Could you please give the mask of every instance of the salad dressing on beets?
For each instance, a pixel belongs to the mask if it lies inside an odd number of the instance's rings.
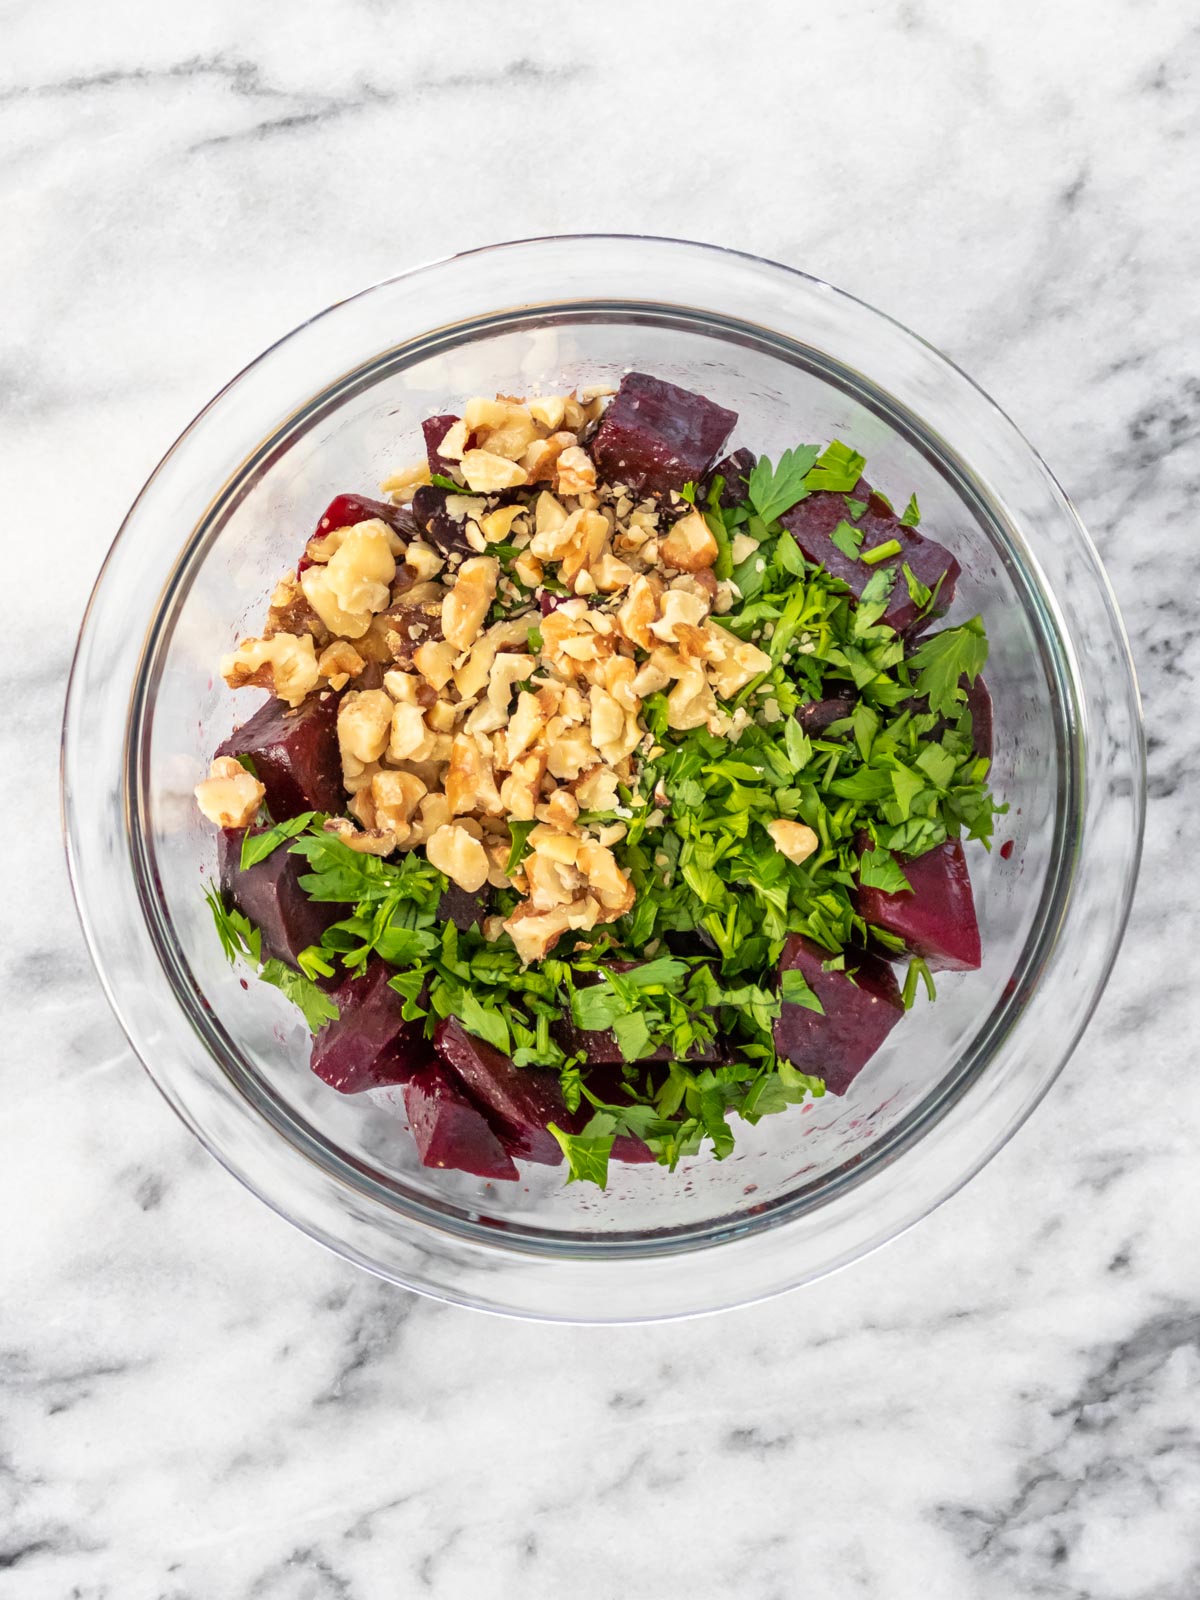
[[[773,462],[744,446],[722,456],[738,417],[709,398],[633,372],[619,386],[557,396],[480,398],[424,422],[425,458],[386,480],[379,499],[348,493],[334,498],[272,594],[260,637],[242,640],[220,665],[227,684],[268,695],[217,753],[195,796],[218,833],[218,879],[207,894],[223,949],[298,1005],[313,1035],[311,1069],[337,1093],[401,1084],[412,1138],[423,1164],[513,1182],[522,1162],[564,1166],[567,1180],[606,1184],[610,1162],[674,1164],[703,1148],[727,1156],[739,1125],[826,1093],[843,1095],[939,971],[972,971],[982,957],[968,866],[973,842],[989,848],[996,805],[986,786],[993,737],[984,620],[946,621],[961,568],[950,549],[922,529],[915,495],[899,514],[848,443],[798,444]]]

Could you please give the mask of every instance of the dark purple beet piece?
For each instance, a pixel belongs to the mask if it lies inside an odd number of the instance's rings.
[[[514,1157],[546,1165],[559,1165],[563,1151],[546,1126],[552,1121],[563,1127],[569,1120],[557,1074],[537,1067],[515,1067],[506,1055],[468,1032],[456,1018],[447,1018],[438,1025],[433,1044],[438,1054],[486,1114],[506,1150]]]
[[[979,674],[973,684],[968,685],[966,704],[972,715],[972,744],[977,754],[991,760],[993,753],[993,710],[991,697],[983,677]]]
[[[372,957],[361,977],[347,978],[331,996],[340,1009],[338,1018],[326,1023],[313,1039],[311,1069],[326,1083],[343,1093],[354,1093],[383,1085],[404,1083],[432,1060],[432,1050],[423,1037],[421,1021],[407,1022],[402,1017],[403,997],[389,986],[390,969],[379,957]]]
[[[344,800],[336,726],[338,697],[333,692],[311,697],[293,710],[277,699],[270,699],[217,749],[216,755],[249,756],[266,791],[266,803],[273,821],[282,821],[308,810],[336,813],[342,811]]]
[[[856,892],[856,906],[866,922],[902,938],[909,953],[924,959],[933,970],[975,970],[981,966],[981,944],[969,874],[961,841],[949,840],[918,857],[898,861],[912,889],[893,894],[862,885]]]
[[[344,914],[344,906],[311,900],[299,886],[299,877],[310,869],[304,858],[290,854],[286,844],[279,846],[268,857],[244,871],[240,867],[244,831],[221,830],[218,841],[220,887],[226,896],[260,931],[262,959],[276,958],[295,966],[301,951],[319,942],[324,931]],[[267,830],[253,827],[247,830],[251,838]]]
[[[441,1063],[435,1061],[414,1075],[406,1085],[404,1093],[411,1131],[424,1166],[462,1171],[487,1179],[516,1181],[520,1174],[483,1114],[465,1098]]]
[[[380,519],[406,540],[414,538],[418,531],[416,520],[408,508],[352,494],[336,495],[319,519],[313,537],[320,537],[335,528],[350,526],[365,520]]]
[[[445,557],[455,554],[466,557],[474,554],[466,539],[466,519],[456,520],[446,509],[445,504],[449,491],[438,487],[426,485],[416,490],[412,503],[414,515],[425,538]]]
[[[748,498],[748,487],[747,480],[756,463],[757,458],[751,450],[743,447],[726,456],[713,467],[704,481],[702,498],[706,496],[713,480],[719,475],[724,478],[725,484],[721,498],[721,505],[725,508],[733,508],[744,504]]]
[[[961,566],[945,547],[914,529],[904,526],[881,498],[873,494],[864,480],[860,480],[850,498],[867,502],[867,510],[855,525],[863,534],[861,549],[866,552],[892,539],[899,541],[902,552],[881,566],[907,564],[915,577],[932,590],[945,574],[938,596],[938,609],[949,608]],[[814,492],[781,518],[806,557],[846,583],[856,598],[860,595],[877,567],[846,555],[832,542],[831,536],[840,521],[853,522],[846,495],[829,491]],[[888,606],[881,620],[901,632],[917,622],[918,609],[912,600],[902,573],[898,573]]]
[[[663,495],[705,478],[738,417],[701,395],[643,373],[626,374],[590,445],[592,457],[604,475],[639,492]]]
[[[431,473],[452,476],[452,469],[460,464],[440,455],[437,448],[451,427],[461,419],[455,414],[444,414],[425,419],[422,423],[422,430],[425,442],[428,462]]]
[[[867,953],[847,953],[847,963],[854,962],[853,981],[845,971],[824,971],[830,953],[802,936],[793,934],[786,942],[779,963],[779,971],[799,970],[822,1004],[824,1015],[786,1001],[774,1026],[775,1048],[800,1070],[823,1078],[829,1093],[842,1095],[905,1013],[894,971],[886,961]]]
[[[452,882],[439,900],[436,917],[443,922],[451,922],[461,931],[480,924],[488,912],[491,901],[491,889],[486,887],[473,895]]]
[[[805,703],[796,710],[796,718],[805,734],[816,737],[826,732],[832,724],[853,715],[857,702],[853,696],[843,696]]]

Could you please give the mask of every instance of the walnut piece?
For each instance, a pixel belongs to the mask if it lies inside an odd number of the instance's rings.
[[[718,545],[702,514],[697,511],[693,511],[678,520],[667,535],[659,541],[658,554],[663,563],[675,568],[692,572],[712,566],[718,554]]]
[[[481,449],[474,449],[466,452],[462,459],[462,470],[469,488],[476,493],[492,493],[511,487],[520,486],[528,481],[527,473],[520,465],[501,456]]]
[[[350,642],[343,640],[335,640],[321,654],[317,662],[319,674],[335,689],[342,689],[350,678],[355,677],[364,670],[366,664]]]
[[[387,747],[392,728],[393,700],[384,690],[349,691],[342,699],[338,708],[337,731],[342,756],[364,764],[378,761]]]
[[[233,757],[216,757],[211,764],[208,778],[196,785],[194,792],[198,807],[207,820],[224,829],[241,829],[252,824],[265,795],[265,787]]]
[[[292,707],[298,706],[320,680],[313,639],[310,634],[299,636],[280,632],[267,639],[250,639],[241,641],[234,652],[223,657],[220,666],[222,676],[231,688],[251,686],[267,688]]]
[[[425,845],[426,855],[431,864],[467,892],[476,893],[488,879],[489,861],[483,845],[461,824],[450,823],[437,828]]]
[[[777,850],[793,863],[800,864],[819,849],[819,837],[812,828],[789,819],[778,819],[766,824],[767,831],[770,835]]]
[[[445,638],[462,651],[470,649],[495,598],[500,572],[500,563],[491,557],[474,557],[465,561],[459,569],[456,585],[447,595],[442,605],[442,628]]]

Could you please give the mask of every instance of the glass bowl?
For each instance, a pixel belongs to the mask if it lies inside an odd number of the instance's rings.
[[[464,255],[387,281],[327,310],[268,350],[215,398],[171,449],[133,506],[107,558],[83,624],[65,712],[63,789],[68,853],[81,916],[99,974],[129,1039],[166,1098],[223,1164],[277,1211],[335,1251],[386,1278],[447,1300],[520,1315],[594,1322],[672,1317],[752,1301],[818,1277],[896,1235],[961,1186],[1023,1121],[1059,1072],[1092,1012],[1119,944],[1135,880],[1143,819],[1144,761],[1138,695],[1121,621],[1095,552],[1063,491],[1012,423],[958,369],[897,323],[821,282],[773,263],[697,244],[650,238],[584,236],[519,242]],[[242,981],[224,962],[202,894],[216,846],[191,797],[215,746],[254,706],[215,677],[217,658],[260,621],[269,592],[336,491],[364,490],[421,455],[420,420],[481,392],[525,393],[616,380],[633,366],[701,391],[741,413],[734,439],[765,451],[840,435],[867,455],[869,479],[901,502],[915,489],[927,524],[964,566],[954,617],[984,613],[992,643],[987,675],[996,710],[994,790],[1009,803],[993,852],[969,851],[985,954],[981,972],[943,977],[938,1002],[912,1011],[849,1092],[737,1129],[737,1151],[723,1163],[702,1155],[678,1168],[616,1167],[609,1191],[563,1183],[563,1170],[530,1167],[510,1186],[422,1168],[389,1092],[343,1098],[309,1073],[304,1022],[273,988]]]

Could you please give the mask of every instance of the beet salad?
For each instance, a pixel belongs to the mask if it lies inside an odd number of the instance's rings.
[[[847,443],[798,444],[775,461],[729,444],[737,414],[655,376],[633,372],[611,388],[555,396],[479,398],[424,423],[426,459],[384,482],[380,498],[337,496],[274,591],[259,638],[244,639],[220,665],[228,685],[269,695],[218,751],[195,797],[219,832],[219,880],[208,895],[224,951],[295,1002],[313,1032],[311,1070],[341,1094],[401,1085],[410,1135],[424,1164],[511,1182],[521,1162],[565,1165],[566,1178],[606,1183],[610,1161],[676,1163],[704,1148],[728,1156],[738,1127],[823,1093],[843,1094],[939,971],[978,968],[980,941],[964,845],[991,839],[991,706],[982,675],[988,646],[981,618],[937,626],[953,601],[960,566],[949,549],[922,529],[915,496],[898,512]]]

